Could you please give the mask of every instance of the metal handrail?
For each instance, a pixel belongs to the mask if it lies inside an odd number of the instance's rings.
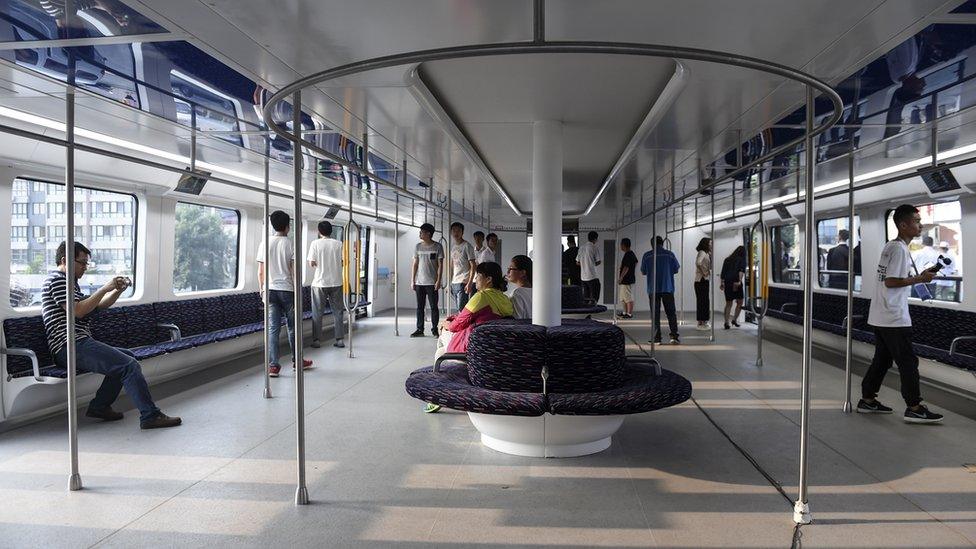
[[[958,343],[965,341],[972,341],[976,340],[976,335],[968,335],[966,336],[959,336],[953,339],[950,345],[949,354],[950,357],[957,356],[961,356],[976,359],[976,356],[966,354],[962,353],[958,353],[956,350]]]
[[[762,297],[760,292],[753,293],[757,286],[761,285],[760,279],[762,274],[761,272],[755,277],[756,283],[750,285],[749,306],[751,312],[759,318],[765,318],[769,308],[768,300]],[[759,218],[752,226],[749,233],[754,234],[758,226],[761,236],[759,253],[763,255],[762,260],[765,260],[765,250],[767,242],[767,226],[763,220]],[[763,303],[762,312],[757,312],[755,305],[756,299],[762,299]],[[755,261],[754,254],[749,254],[753,264],[748,266],[751,273],[755,266]]]
[[[849,316],[845,316],[842,320],[841,327],[845,329],[847,328],[849,320]],[[850,318],[855,320],[859,319],[863,320],[865,316],[861,315],[851,315]]]
[[[467,358],[465,353],[445,353],[435,359],[433,368],[433,372],[439,372],[441,363],[447,361],[456,361],[460,362],[467,363]]]
[[[355,318],[355,310],[359,300],[361,288],[361,279],[359,275],[359,267],[361,251],[361,244],[360,235],[362,226],[351,218],[347,222],[344,230],[345,242],[343,248],[343,252],[345,264],[344,273],[343,304],[347,313],[347,319],[348,357],[353,358],[353,326]],[[355,238],[355,248],[354,261],[350,263],[350,246],[353,241],[352,227],[356,227]],[[355,289],[353,292],[353,281],[349,279],[350,269],[354,275],[355,281]]]

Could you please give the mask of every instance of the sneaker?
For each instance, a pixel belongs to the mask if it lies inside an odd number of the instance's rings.
[[[182,422],[180,417],[170,417],[160,412],[157,415],[150,419],[140,423],[140,428],[145,430],[146,429],[169,428],[181,425]]]
[[[439,405],[434,404],[430,403],[427,403],[424,409],[425,414],[426,413],[436,413],[441,410],[441,406]]]
[[[423,337],[425,335],[424,334],[423,330],[418,330],[409,335],[413,338],[419,337]]]
[[[892,408],[885,406],[876,400],[870,403],[863,399],[860,399],[856,407],[856,413],[879,414],[889,414],[893,412]]]
[[[306,370],[312,368],[313,361],[308,359],[303,359],[303,370]],[[293,362],[293,371],[295,368],[295,366]]]
[[[268,373],[269,377],[275,377],[273,378],[279,377],[280,371],[281,368],[279,364],[271,364],[268,369]]]
[[[339,339],[341,340],[337,340],[333,345],[335,347],[340,348],[344,348],[345,346],[343,342],[343,340]]]
[[[321,346],[319,340],[313,340],[311,344],[311,347],[314,348],[320,348]]]
[[[675,345],[679,344],[680,342],[678,337],[672,337],[669,342],[670,344]]]
[[[705,324],[699,324],[696,326],[696,330],[701,331],[706,331],[710,328]]]
[[[116,421],[121,420],[125,417],[123,414],[114,410],[110,406],[102,409],[92,409],[90,406],[86,411],[85,416],[91,418],[100,419],[107,422],[110,421]]]
[[[923,424],[940,423],[943,419],[943,415],[929,411],[924,405],[920,405],[920,409],[916,411],[907,407],[904,416],[904,422],[909,423]]]

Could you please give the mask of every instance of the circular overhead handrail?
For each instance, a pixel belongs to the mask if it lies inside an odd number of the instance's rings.
[[[426,203],[426,198],[419,196],[300,137],[294,135],[273,120],[272,113],[278,104],[297,91],[332,80],[361,73],[390,67],[442,60],[507,55],[550,53],[570,53],[644,56],[707,62],[740,67],[775,75],[803,84],[825,95],[833,105],[833,112],[819,126],[724,176],[670,201],[662,207],[681,202],[704,189],[710,188],[782,153],[807,139],[824,133],[842,117],[843,102],[839,95],[826,83],[812,75],[785,65],[757,58],[710,50],[638,43],[587,41],[549,41],[540,40],[533,42],[516,42],[447,47],[389,55],[350,63],[322,71],[297,80],[278,91],[265,104],[262,112],[267,125],[275,134],[299,146],[304,147],[352,171]]]

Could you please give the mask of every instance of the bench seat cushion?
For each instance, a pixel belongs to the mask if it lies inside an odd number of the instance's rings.
[[[645,364],[628,364],[625,370],[625,381],[620,387],[604,391],[572,394],[552,393],[548,395],[549,409],[550,413],[560,415],[616,415],[642,413],[676,405],[688,400],[692,393],[691,383],[683,377],[668,370],[663,370],[661,376],[655,375],[653,366]]]
[[[422,368],[411,373],[405,384],[407,393],[417,399],[449,408],[462,411],[499,415],[526,416],[532,417],[541,415],[546,411],[545,398],[541,393],[525,393],[496,391],[472,386],[465,365],[444,363],[438,373],[434,373],[432,367]]]

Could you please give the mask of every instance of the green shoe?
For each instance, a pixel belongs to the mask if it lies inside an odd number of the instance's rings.
[[[439,411],[440,411],[441,407],[442,406],[434,404],[430,403],[427,403],[424,409],[425,414],[426,413],[435,413]]]

